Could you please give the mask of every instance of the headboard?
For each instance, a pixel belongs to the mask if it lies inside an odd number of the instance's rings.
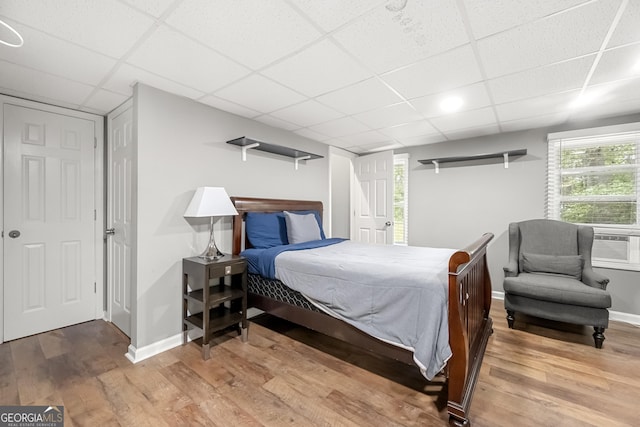
[[[245,248],[252,247],[246,238],[243,239],[243,224],[247,212],[272,212],[289,211],[312,210],[317,211],[322,219],[323,211],[323,205],[321,201],[298,200],[272,199],[241,197],[234,196],[230,198],[239,214],[233,217],[233,244],[232,253],[237,256],[243,249],[242,244],[244,240]]]

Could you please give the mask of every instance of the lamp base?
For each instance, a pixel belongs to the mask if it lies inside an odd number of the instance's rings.
[[[208,244],[203,253],[198,256],[207,261],[214,261],[222,258],[226,255],[220,251],[217,247],[214,239],[213,226],[213,222],[214,218],[211,216],[210,231],[210,236]]]
[[[224,257],[226,254],[219,252],[216,254],[211,255],[206,251],[202,254],[197,257],[204,259],[206,261],[216,261]]]

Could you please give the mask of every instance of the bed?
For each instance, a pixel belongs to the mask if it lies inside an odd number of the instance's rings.
[[[450,426],[470,426],[469,410],[487,342],[492,330],[492,320],[489,316],[491,300],[491,287],[486,258],[486,247],[493,237],[492,233],[486,233],[466,248],[453,251],[442,262],[447,263],[444,291],[446,299],[442,320],[448,329],[448,347],[451,353],[444,370],[447,380],[447,408]],[[371,336],[347,322],[329,314],[303,296],[300,292],[290,289],[280,281],[263,278],[255,274],[249,274],[249,307],[255,307],[265,312],[327,335],[356,345],[377,354],[403,362],[415,366],[414,351]],[[245,221],[248,215],[289,211],[300,212],[316,212],[321,219],[323,209],[322,202],[316,201],[230,197],[238,212],[233,221],[233,253],[237,254],[253,247],[245,232]]]

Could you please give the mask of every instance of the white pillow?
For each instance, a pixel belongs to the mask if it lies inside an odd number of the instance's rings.
[[[296,214],[288,211],[284,211],[287,233],[289,244],[301,243],[314,240],[321,240],[321,235],[319,226],[315,216],[313,213],[305,214]]]

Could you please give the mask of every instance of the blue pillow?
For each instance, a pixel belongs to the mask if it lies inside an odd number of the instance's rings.
[[[245,232],[249,241],[253,247],[261,249],[288,244],[285,219],[283,212],[270,213],[248,212],[246,217],[245,226]]]
[[[289,244],[287,233],[285,217],[283,212],[266,213],[258,212],[248,212],[246,216],[245,225],[245,232],[249,241],[254,248],[267,248]],[[318,223],[320,230],[321,238],[325,239],[326,237],[322,228],[322,223],[318,211],[306,210],[304,211],[291,211],[297,214],[304,214],[313,213]]]

